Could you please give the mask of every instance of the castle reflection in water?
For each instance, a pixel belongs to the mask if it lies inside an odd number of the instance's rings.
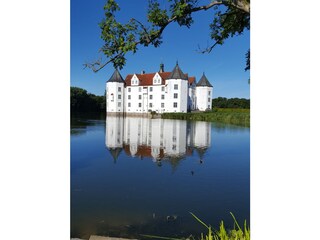
[[[191,155],[196,151],[201,162],[207,149],[211,144],[211,123],[207,122],[189,122],[182,120],[156,119],[129,117],[125,117],[107,116],[106,121],[106,145],[114,159],[116,161],[122,151],[123,151],[128,155],[141,158],[147,157],[152,158],[154,162],[161,164],[161,160],[178,160]]]

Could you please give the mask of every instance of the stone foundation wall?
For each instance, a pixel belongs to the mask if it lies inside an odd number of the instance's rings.
[[[136,113],[120,112],[106,112],[107,116],[111,116],[132,117],[143,117],[150,118],[152,117],[151,113]]]

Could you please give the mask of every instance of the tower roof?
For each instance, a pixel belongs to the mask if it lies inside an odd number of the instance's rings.
[[[201,78],[197,84],[195,85],[197,86],[212,87],[213,87],[208,80],[204,73],[203,74]]]
[[[124,81],[121,75],[118,70],[119,69],[115,69],[114,73],[113,74],[109,80],[106,82],[117,82],[124,83]]]
[[[175,67],[167,79],[181,79],[188,80],[188,76],[187,75],[183,73],[178,64],[178,62],[177,62]]]
[[[109,148],[109,150],[115,162],[117,160],[122,150],[122,148],[118,147],[114,148]]]

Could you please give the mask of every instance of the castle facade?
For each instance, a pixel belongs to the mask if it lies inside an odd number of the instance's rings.
[[[195,77],[189,77],[188,74],[184,74],[177,63],[173,70],[170,72],[164,72],[164,65],[160,63],[160,70],[154,73],[128,74],[124,80],[117,69],[115,71],[106,84],[106,108],[107,114],[118,113],[124,113],[141,114],[153,111],[157,113],[172,112],[187,112],[196,110],[203,111],[210,110],[212,106],[213,87],[203,73],[202,77],[198,83]]]

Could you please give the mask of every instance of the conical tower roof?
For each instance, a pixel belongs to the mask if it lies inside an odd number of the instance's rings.
[[[113,74],[109,80],[106,82],[117,82],[124,83],[124,80],[118,70],[119,69],[115,69],[114,73]]]
[[[201,160],[202,160],[204,155],[206,152],[208,148],[204,147],[195,147],[196,150]]]
[[[178,62],[177,62],[175,67],[167,79],[181,79],[188,80],[188,79],[187,75],[183,73],[178,64]]]
[[[109,148],[109,150],[115,162],[117,160],[122,150],[122,148],[118,147],[114,148]]]
[[[206,77],[204,73],[203,74],[201,78],[197,84],[195,85],[197,86],[212,87],[213,87],[210,83]]]

